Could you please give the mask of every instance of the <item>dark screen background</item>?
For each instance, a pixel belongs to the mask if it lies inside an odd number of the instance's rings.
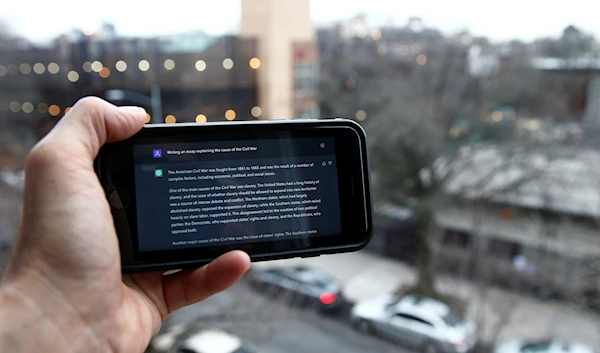
[[[248,141],[228,141],[189,143],[140,145],[134,146],[136,196],[137,202],[138,236],[139,252],[150,251],[169,250],[202,246],[231,244],[236,242],[265,241],[273,238],[256,239],[252,240],[238,238],[260,235],[275,234],[286,239],[302,237],[335,235],[341,233],[341,222],[334,138],[282,138]],[[307,199],[321,199],[318,208],[319,216],[280,219],[276,220],[193,226],[198,232],[187,234],[172,234],[173,214],[170,198],[174,189],[187,188],[205,188],[247,184],[303,181],[306,180],[320,180],[316,191],[307,192]],[[273,171],[276,175],[255,177],[218,179],[214,180],[172,181],[182,176],[168,173],[177,170],[248,167],[262,165],[290,165],[299,163],[315,165],[311,168],[281,169]],[[200,154],[169,154],[169,151],[200,151],[204,152]],[[281,207],[270,206],[260,207],[266,212],[271,212]],[[233,151],[237,149],[242,152],[211,153],[215,149]],[[163,171],[163,177],[156,177],[155,172],[158,168]],[[154,158],[155,150],[160,150],[161,158]],[[189,241],[196,241],[200,242],[192,245]]]

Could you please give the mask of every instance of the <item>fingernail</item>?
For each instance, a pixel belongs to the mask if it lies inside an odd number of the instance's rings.
[[[118,108],[120,109],[118,110],[122,110],[122,111],[134,114],[143,114],[145,115],[147,113],[145,109],[141,107],[135,106],[123,106]]]

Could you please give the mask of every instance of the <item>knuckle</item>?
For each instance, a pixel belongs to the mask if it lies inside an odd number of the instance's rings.
[[[49,147],[48,144],[42,142],[35,145],[30,152],[26,161],[26,173],[34,172],[40,169],[44,169],[51,163],[52,159],[52,155],[55,153],[52,148]]]
[[[97,97],[92,96],[88,96],[82,98],[77,101],[73,107],[74,109],[77,108],[83,109],[85,110],[96,109],[107,103],[103,100]]]
[[[26,173],[35,173],[50,168],[55,165],[56,165],[57,161],[63,160],[61,156],[63,153],[60,147],[53,144],[42,141],[35,146],[30,152],[27,159],[25,167]]]

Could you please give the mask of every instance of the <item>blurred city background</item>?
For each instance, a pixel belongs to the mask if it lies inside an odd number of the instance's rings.
[[[372,244],[358,253],[256,264],[239,285],[209,300],[173,314],[148,349],[153,352],[469,352],[600,352],[600,48],[600,27],[592,3],[577,0],[552,4],[539,0],[488,4],[485,8],[473,1],[425,2],[271,0],[171,1],[157,5],[136,1],[108,1],[88,4],[66,0],[48,2],[8,1],[0,15],[0,266],[3,270],[19,227],[24,164],[28,151],[82,96],[100,96],[118,105],[141,105],[148,111],[148,124],[266,119],[316,119],[342,117],[358,121],[369,133],[376,220]]]

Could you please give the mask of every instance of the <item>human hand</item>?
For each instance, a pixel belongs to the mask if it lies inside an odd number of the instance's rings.
[[[22,224],[10,263],[0,288],[0,351],[105,352],[143,352],[164,318],[175,310],[202,300],[229,287],[241,277],[249,267],[249,258],[245,253],[237,251],[226,254],[204,267],[194,270],[185,270],[165,277],[161,272],[127,275],[122,275],[118,243],[108,202],[93,168],[93,161],[103,143],[126,139],[141,129],[147,116],[142,108],[125,107],[119,108],[97,98],[84,98],[77,103],[45,138],[38,143],[31,152],[27,161]]]

